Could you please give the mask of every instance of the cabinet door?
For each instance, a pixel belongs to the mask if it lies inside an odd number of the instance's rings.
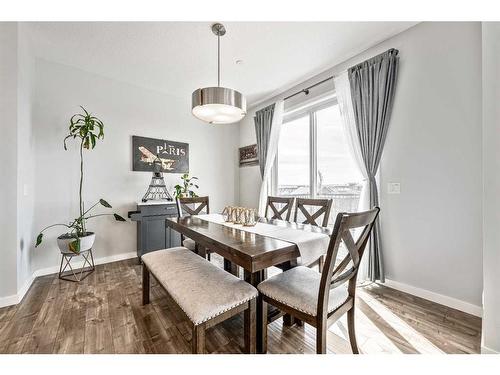
[[[168,228],[169,235],[170,239],[170,247],[177,247],[182,246],[181,243],[181,237],[180,233],[170,228]]]
[[[152,216],[150,217],[144,217],[142,224],[142,250],[143,254],[152,251],[156,250],[163,249],[170,247],[170,239],[169,233],[166,229],[165,224],[165,216]]]

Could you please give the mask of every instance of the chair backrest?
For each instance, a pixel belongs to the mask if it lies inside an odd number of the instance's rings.
[[[209,214],[209,199],[208,195],[203,197],[192,197],[178,198],[176,199],[177,205],[177,209],[178,217],[196,215],[200,214],[205,207],[207,211],[203,213]]]
[[[269,207],[272,211],[270,219],[277,219],[281,220],[290,221],[291,214],[293,207],[294,197],[280,197],[268,196],[267,201],[265,212],[265,217],[268,218],[268,213]],[[280,208],[276,204],[284,205]]]
[[[297,222],[299,210],[306,219],[301,224],[310,224],[316,226],[327,227],[330,213],[332,205],[332,199],[319,199],[297,198],[296,201],[295,208],[294,221]],[[319,208],[313,213],[309,212],[308,207]],[[324,215],[320,225],[316,222],[318,221],[321,215]]]
[[[356,281],[361,259],[371,232],[379,213],[380,209],[376,207],[371,210],[357,213],[339,213],[336,219],[332,235],[330,240],[321,278],[318,302],[318,316],[327,314],[329,293],[331,289],[335,288],[349,281],[348,290],[350,296],[355,296]],[[347,254],[337,265],[336,263],[339,247],[342,242],[347,250]],[[359,232],[362,229],[357,240],[354,240],[351,231]],[[350,264],[350,268],[346,269]]]

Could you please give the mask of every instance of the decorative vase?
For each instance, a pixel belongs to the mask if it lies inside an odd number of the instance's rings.
[[[62,234],[57,239],[57,243],[60,250],[62,254],[76,254],[69,249],[69,244],[74,241],[77,237],[67,234]],[[92,248],[95,240],[95,232],[87,232],[86,236],[78,237],[80,240],[80,252],[86,251]]]

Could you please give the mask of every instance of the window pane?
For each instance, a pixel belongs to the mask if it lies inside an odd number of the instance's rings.
[[[277,183],[279,196],[309,197],[310,193],[309,158],[309,117],[305,116],[283,124],[281,130],[277,156],[278,160]]]
[[[318,197],[333,198],[333,204],[329,224],[333,225],[336,216],[338,212],[353,212],[357,211],[358,204],[361,190],[361,184],[362,178],[354,161],[349,150],[346,136],[344,132],[338,105],[335,105],[317,112],[317,163],[318,167],[317,184],[317,193]]]

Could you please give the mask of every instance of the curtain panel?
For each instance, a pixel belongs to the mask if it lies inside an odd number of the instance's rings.
[[[368,181],[368,175],[361,152],[360,144],[357,131],[357,127],[353,107],[348,72],[345,71],[334,78],[335,91],[341,116],[344,131],[348,145],[348,148],[358,170],[363,177],[362,186],[358,207],[359,212],[365,211],[370,209],[369,193],[370,189]],[[368,255],[362,258],[358,274],[358,281],[364,281],[368,279]],[[355,233],[355,239],[361,234],[361,230]],[[369,245],[366,251],[369,253]]]
[[[348,69],[353,111],[355,120],[361,155],[366,169],[369,188],[369,207],[379,206],[379,200],[377,182],[375,177],[377,173],[386,138],[393,106],[399,63],[398,50],[391,49],[383,53]],[[370,236],[368,264],[368,278],[372,281],[385,281],[380,234],[380,224],[378,219]]]
[[[262,178],[264,175],[264,171],[266,162],[268,146],[271,131],[272,121],[274,113],[275,104],[273,104],[256,112],[254,119],[257,144],[257,149],[259,161],[260,172]]]
[[[257,112],[254,118],[260,169],[262,178],[262,182],[259,197],[259,214],[263,217],[268,196],[271,189],[271,172],[277,151],[283,116],[283,100],[282,100]]]

